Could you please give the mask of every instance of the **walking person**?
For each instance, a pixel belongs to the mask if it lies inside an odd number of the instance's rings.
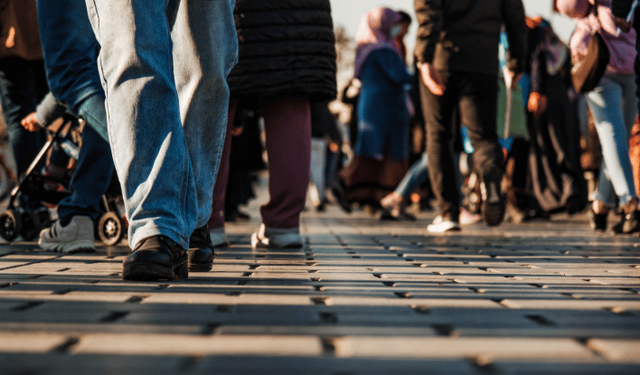
[[[18,177],[22,178],[44,144],[45,136],[44,131],[29,132],[21,124],[22,119],[34,112],[39,102],[44,98],[48,91],[38,26],[36,0],[0,0],[0,21],[2,32],[0,38],[0,100],[16,164]],[[41,220],[45,221],[49,220],[48,212],[39,200],[21,193],[19,203],[20,209],[31,209],[36,210]]]
[[[329,0],[304,0],[282,3],[264,0],[236,0],[235,12],[236,28],[240,43],[238,63],[229,76],[228,81],[231,92],[230,119],[234,116],[239,102],[260,108],[264,120],[269,174],[269,202],[261,207],[262,222],[258,230],[251,235],[252,248],[296,248],[304,246],[299,229],[300,214],[304,208],[309,181],[311,153],[311,104],[334,99],[336,95],[336,65],[335,40]],[[219,210],[223,206],[230,147],[230,142],[227,138],[221,165],[221,176],[216,182],[213,201],[214,208],[209,223],[210,230],[220,241],[214,239],[214,243],[225,244],[224,223]]]
[[[571,51],[574,59],[587,54],[587,47],[592,31],[597,30],[603,38],[610,52],[610,60],[603,78],[593,90],[585,94],[587,104],[593,115],[602,150],[603,158],[597,193],[592,205],[592,228],[596,230],[606,230],[608,212],[618,204],[624,213],[621,220],[614,228],[614,232],[631,233],[640,229],[637,207],[638,203],[629,154],[629,134],[638,112],[634,71],[634,64],[636,60],[636,31],[631,29],[628,33],[618,33],[612,12],[612,0],[557,0],[556,5],[560,13],[577,20],[577,26],[570,42]]]
[[[52,226],[41,231],[38,242],[39,247],[48,250],[68,253],[95,249],[94,242],[94,224],[100,214],[100,204],[103,196],[108,190],[114,171],[114,166],[108,139],[104,91],[101,85],[97,64],[98,54],[100,47],[92,31],[84,0],[38,0],[38,16],[48,82],[52,95],[75,116],[84,120],[86,124],[82,133],[82,144],[74,173],[70,182],[71,195],[59,202],[57,209],[58,219]]]
[[[358,101],[358,133],[354,151],[354,158],[339,174],[339,188],[332,189],[344,209],[350,212],[350,204],[356,202],[364,205],[379,206],[379,201],[396,187],[408,169],[408,146],[410,114],[407,106],[405,85],[410,85],[413,79],[406,67],[404,60],[394,38],[403,31],[402,18],[398,13],[388,8],[376,8],[366,13],[361,20],[356,37],[357,45],[354,76],[362,83]]]
[[[233,0],[202,1],[194,0],[86,0],[92,27],[101,48],[98,60],[104,91],[110,145],[121,186],[129,225],[129,246],[134,250],[123,261],[123,278],[130,280],[156,280],[188,277],[188,249],[197,255],[194,259],[206,266],[214,254],[206,224],[211,213],[211,198],[225,135],[229,105],[229,91],[226,79],[237,58],[237,39],[233,18]]]
[[[422,102],[428,132],[427,147],[430,178],[433,191],[438,203],[439,215],[426,229],[430,232],[442,232],[459,229],[459,194],[456,181],[452,142],[459,129],[450,125],[455,111],[459,106],[461,121],[467,127],[474,150],[474,163],[480,174],[483,200],[482,215],[487,225],[497,225],[502,221],[504,214],[504,202],[500,184],[504,172],[503,155],[496,132],[498,76],[498,50],[501,26],[505,24],[510,46],[509,70],[513,77],[512,82],[516,84],[523,68],[526,45],[526,30],[524,10],[521,0],[463,0],[452,2],[416,0],[415,5],[419,28],[416,46],[416,57],[420,65]]]

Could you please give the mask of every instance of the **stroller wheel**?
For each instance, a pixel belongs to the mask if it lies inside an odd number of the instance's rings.
[[[17,214],[15,210],[11,209],[6,209],[0,216],[0,236],[4,239],[8,241],[12,241],[17,238],[21,231],[22,227],[22,223],[20,215]]]
[[[105,245],[110,246],[114,245],[122,239],[123,235],[123,224],[121,220],[115,212],[107,212],[101,216],[98,222],[97,233],[99,238]]]
[[[22,224],[22,227],[20,232],[24,240],[30,241],[36,238],[40,232],[42,228],[42,226],[40,218],[36,211],[32,210],[26,210],[21,213],[20,216]]]

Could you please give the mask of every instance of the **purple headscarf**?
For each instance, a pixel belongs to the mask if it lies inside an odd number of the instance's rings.
[[[381,49],[391,49],[399,55],[402,55],[390,34],[392,27],[400,21],[401,16],[392,9],[382,7],[370,10],[365,14],[361,20],[357,31],[355,40],[357,45],[356,52],[354,72],[354,77],[358,77],[367,58],[371,52]]]

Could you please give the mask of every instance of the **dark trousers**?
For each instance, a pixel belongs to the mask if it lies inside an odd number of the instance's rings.
[[[457,218],[460,200],[456,178],[457,167],[453,153],[453,143],[460,130],[458,125],[454,120],[455,113],[459,108],[460,124],[467,127],[469,136],[474,149],[474,165],[481,177],[495,166],[504,172],[503,156],[496,131],[498,79],[497,75],[468,72],[453,72],[441,71],[440,73],[446,88],[443,96],[436,96],[420,81],[422,104],[427,130],[427,147],[431,185],[439,206],[440,214]]]
[[[43,60],[30,61],[17,57],[8,57],[0,60],[0,98],[6,124],[17,167],[17,173],[21,178],[35,158],[45,142],[45,135],[44,131],[30,132],[21,126],[21,120],[36,109],[37,105],[47,93],[48,89]],[[40,202],[29,198],[25,195],[20,196],[20,206],[24,208],[36,208],[40,206]]]

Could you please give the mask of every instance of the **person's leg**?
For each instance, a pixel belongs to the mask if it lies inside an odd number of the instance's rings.
[[[86,125],[83,130],[82,137],[82,143],[76,169],[72,177],[70,185],[71,195],[60,202],[57,209],[59,220],[51,227],[41,232],[38,244],[42,249],[64,252],[72,252],[95,249],[94,244],[94,225],[100,214],[100,203],[110,184],[114,169],[109,143],[98,134],[92,126]],[[93,109],[100,113],[95,116],[101,117],[105,123],[104,106]]]
[[[13,151],[17,169],[17,174],[21,178],[35,158],[44,143],[43,132],[29,132],[21,126],[21,120],[30,113],[34,111],[39,100],[35,88],[37,76],[35,70],[44,69],[41,62],[30,62],[17,57],[0,59],[0,98],[6,126],[9,134],[9,138]],[[33,205],[29,202],[28,206]]]
[[[326,152],[326,141],[322,138],[312,138],[311,142],[311,147],[312,147],[310,163],[311,169],[310,173],[312,186],[315,186],[315,196],[312,202],[317,208],[322,206],[325,196],[325,174]]]
[[[265,123],[266,145],[269,174],[269,188],[270,198],[269,202],[261,207],[262,225],[259,231],[252,236],[252,246],[295,247],[303,246],[299,233],[299,224],[300,214],[304,208],[310,173],[311,143],[311,133],[310,106],[308,98],[285,98],[283,99],[266,99],[261,102],[263,116]]]
[[[501,190],[501,182],[504,171],[504,165],[502,149],[498,142],[497,129],[497,104],[498,84],[497,76],[488,74],[464,73],[462,75],[460,108],[461,122],[466,126],[471,143],[474,149],[474,165],[481,178],[482,208],[482,217],[488,225],[497,225],[503,220],[505,208]]]
[[[166,0],[127,1],[123,0],[87,0],[90,19],[101,48],[99,64],[106,96],[105,104],[108,121],[110,143],[116,168],[121,184],[129,226],[129,244],[134,249],[142,239],[159,235],[169,238],[185,250],[188,246],[188,241],[197,221],[197,199],[194,176],[183,131],[174,73],[170,25],[165,12]]]
[[[232,140],[232,135],[230,130],[233,125],[238,104],[238,100],[231,100],[229,104],[229,111],[227,129],[222,154],[218,171],[213,192],[212,203],[212,211],[207,226],[210,232],[212,243],[214,247],[226,246],[229,243],[225,233],[225,224],[223,215],[223,211],[225,206],[225,195],[228,183]]]
[[[412,192],[421,185],[429,178],[428,159],[428,153],[424,152],[421,158],[415,162],[395,190],[395,193],[405,199],[409,199]]]
[[[615,192],[622,206],[635,197],[635,190],[632,171],[629,157],[628,134],[622,109],[622,87],[607,74],[603,79],[598,87],[586,95],[587,102],[594,118],[596,127],[602,148],[603,160],[611,185],[608,185],[607,179],[601,177],[596,200],[611,205],[611,186]]]
[[[305,199],[309,180],[311,149],[310,107],[308,98],[284,98],[286,99],[268,100],[262,101],[262,112],[265,124],[266,146],[268,160],[270,201],[261,208],[263,223],[270,228],[288,229],[299,227],[300,212],[304,209]]]
[[[427,128],[427,144],[428,166],[432,189],[438,203],[440,215],[457,222],[459,211],[459,200],[458,185],[453,171],[456,167],[453,154],[453,146],[454,132],[459,131],[453,121],[453,116],[455,109],[458,105],[457,89],[453,75],[447,72],[440,72],[447,88],[443,96],[436,96],[421,82],[420,86],[423,111]]]
[[[217,1],[181,1],[172,31],[174,68],[176,84],[180,103],[184,131],[194,175],[197,194],[197,228],[205,226],[210,219],[212,204],[212,195],[223,149],[228,122],[229,106],[229,89],[226,79],[237,59],[237,38],[233,16],[234,0],[219,0]]]

